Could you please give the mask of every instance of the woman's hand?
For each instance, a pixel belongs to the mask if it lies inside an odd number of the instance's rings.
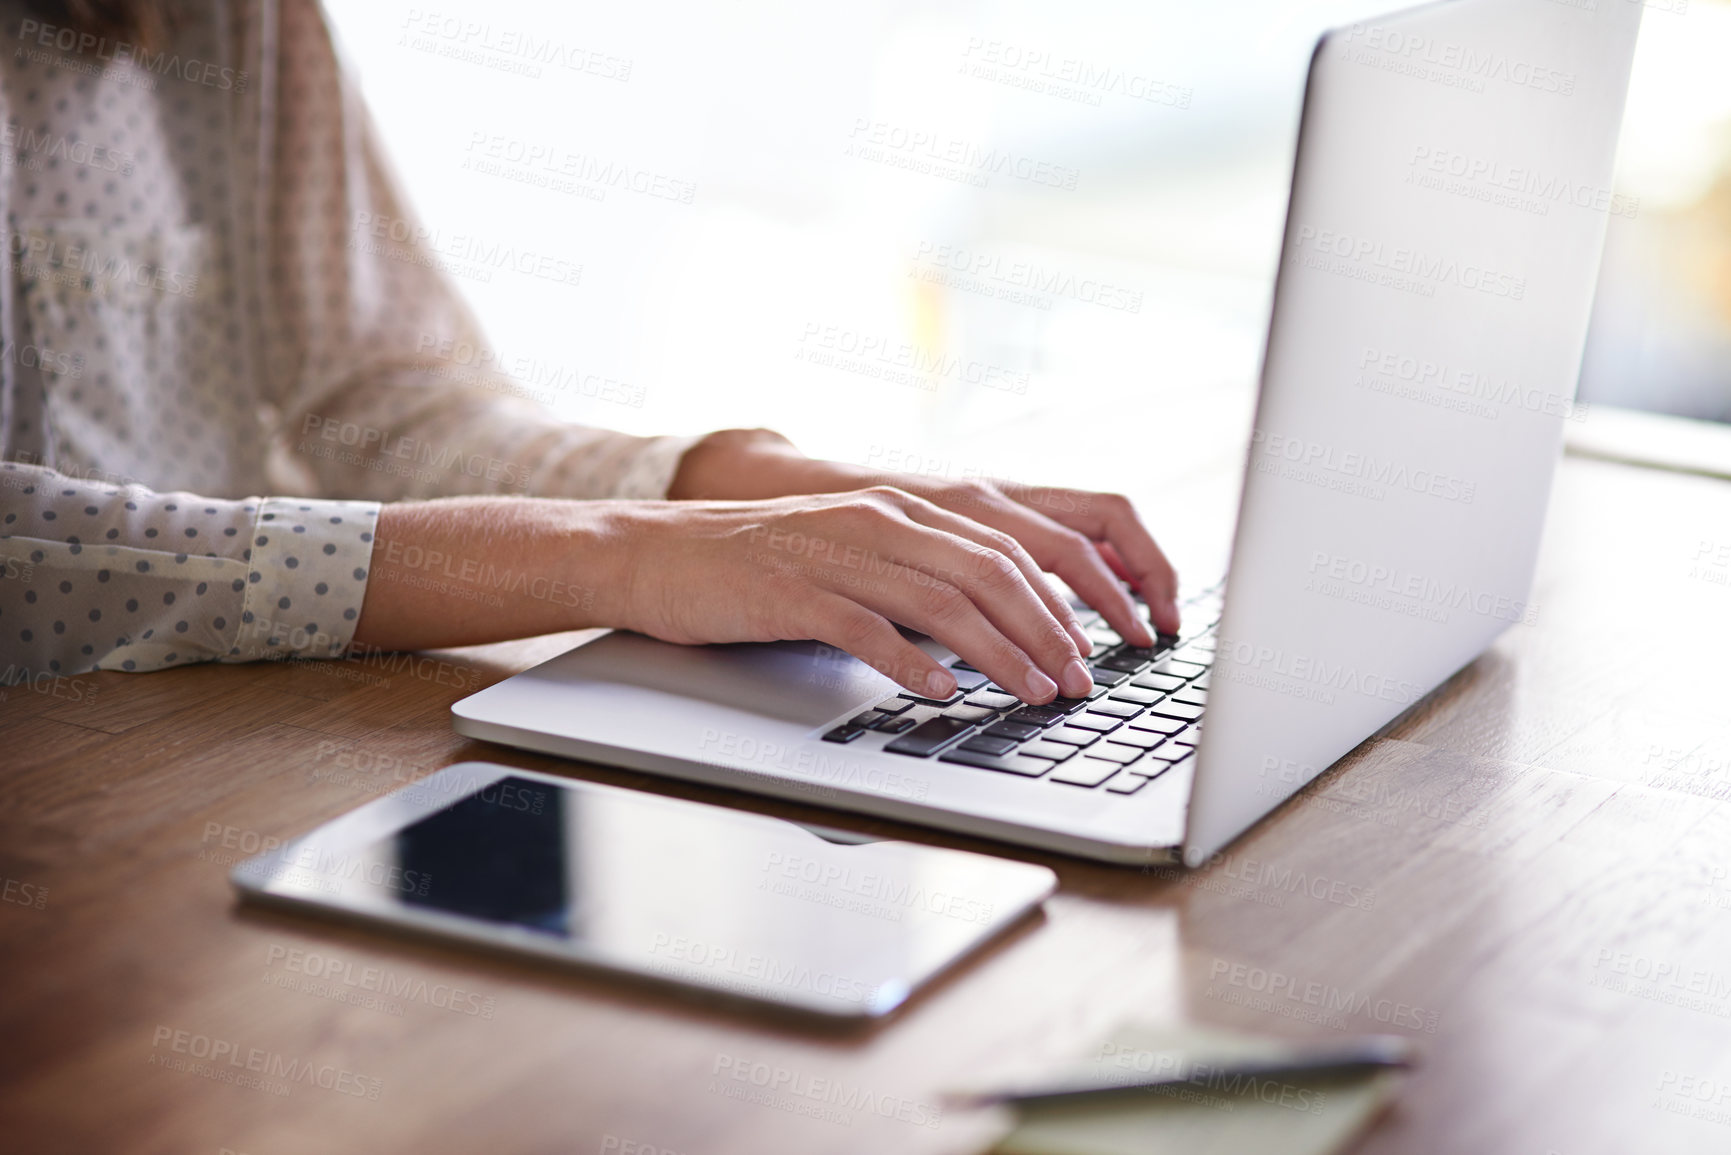
[[[876,487],[847,493],[740,502],[618,503],[611,522],[616,577],[602,582],[598,612],[607,622],[670,641],[690,643],[816,639],[852,654],[918,695],[943,699],[955,691],[955,676],[896,630],[895,622],[932,636],[1015,695],[1031,702],[1047,702],[1060,693],[1084,697],[1092,687],[1092,677],[1080,659],[1091,647],[1074,613],[1015,538],[898,488]]]
[[[1016,540],[1040,568],[1061,578],[1131,644],[1152,646],[1156,640],[1119,578],[1141,594],[1159,631],[1174,634],[1180,629],[1176,574],[1127,499],[1118,495],[980,479],[957,480],[873,471],[863,467],[807,458],[780,436],[765,430],[729,430],[710,435],[686,454],[669,497],[765,498],[801,493],[831,493],[887,484]]]

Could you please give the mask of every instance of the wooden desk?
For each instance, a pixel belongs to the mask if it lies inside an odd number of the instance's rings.
[[[1731,681],[1731,484],[1571,458],[1560,474],[1537,593],[1540,614],[1252,832],[1207,871],[1167,877],[1029,853],[1062,876],[1045,917],[955,975],[889,1025],[861,1036],[818,1034],[637,989],[305,919],[237,910],[225,866],[260,838],[291,836],[454,759],[481,758],[1012,855],[1014,850],[467,742],[449,729],[450,702],[559,650],[562,638],[445,653],[396,668],[365,664],[191,668],[146,676],[107,674],[9,692],[0,709],[0,978],[0,1145],[22,1152],[676,1152],[680,1154],[976,1151],[1004,1125],[995,1114],[946,1112],[925,1126],[943,1088],[1018,1075],[1085,1050],[1122,1018],[1180,1016],[1310,1037],[1384,1029],[1413,1035],[1427,1060],[1360,1149],[1370,1153],[1731,1151]],[[157,1065],[200,1036],[349,1077],[333,1090],[296,1082],[286,1096]],[[330,991],[367,998],[367,967],[387,971],[398,995],[357,1005],[299,987],[320,969]],[[783,1080],[770,1103],[742,1100],[732,1070]]]

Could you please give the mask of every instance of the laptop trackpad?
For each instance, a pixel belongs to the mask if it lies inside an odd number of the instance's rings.
[[[537,676],[583,686],[587,701],[605,699],[608,685],[714,704],[810,728],[870,705],[898,691],[898,685],[841,650],[813,641],[683,646],[624,631],[616,631],[544,665]],[[950,653],[936,643],[923,639],[916,643],[938,658]]]

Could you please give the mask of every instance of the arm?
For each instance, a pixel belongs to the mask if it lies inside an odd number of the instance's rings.
[[[953,676],[901,635],[892,623],[902,623],[937,637],[1005,687],[1031,701],[1048,701],[1060,691],[1084,695],[1093,683],[1078,654],[1088,644],[1073,614],[1014,542],[899,490],[879,488],[859,492],[766,501],[582,502],[542,499],[463,498],[385,506],[357,641],[403,649],[474,643],[592,625],[620,626],[679,643],[816,639],[851,653],[917,694],[944,696],[954,689]]]
[[[44,467],[3,461],[0,466],[0,651],[8,672],[0,680],[49,672],[69,674],[98,669],[145,671],[202,661],[341,655],[348,648],[362,605],[377,509],[375,504],[274,498],[216,499],[188,493],[158,493],[137,485],[116,486],[63,475]]]
[[[243,246],[235,258],[262,348],[262,384],[273,406],[291,491],[386,501],[472,494],[585,498],[660,498],[691,437],[641,437],[561,421],[507,374],[520,362],[492,345],[444,270],[467,229],[435,230],[422,225],[394,177],[358,89],[337,55],[317,2],[283,0],[262,38],[275,49],[278,98],[260,105],[275,118],[245,181],[261,246]],[[528,262],[557,294],[581,270],[551,247],[514,235],[505,221],[483,246],[506,270]],[[536,385],[549,392],[578,387],[628,406],[643,404],[642,394],[617,381],[598,386],[590,365],[541,366]]]
[[[815,638],[853,654],[916,693],[942,697],[954,679],[893,627],[902,624],[935,637],[1006,688],[1033,702],[1086,693],[1093,681],[1079,658],[1092,648],[1073,611],[1044,577],[1041,564],[1017,535],[968,514],[1012,500],[996,489],[962,488],[946,494],[958,509],[894,486],[867,485],[847,467],[805,459],[766,431],[738,430],[709,435],[685,455],[669,489],[676,501],[599,501],[469,498],[385,506],[357,641],[403,649],[474,643],[587,626],[621,626],[681,644]],[[1086,575],[1096,566],[1127,638],[1147,628],[1103,561],[1105,553],[1078,531],[1052,532],[1059,567]],[[1079,511],[1109,501],[1103,495],[1067,494]],[[798,493],[830,484],[837,492]],[[766,497],[781,488],[796,496]],[[718,492],[746,500],[713,499]]]
[[[315,442],[295,455],[323,491],[396,498],[488,493],[599,498],[720,498],[672,507],[652,501],[577,510],[535,503],[437,502],[387,511],[359,638],[373,644],[420,647],[592,624],[623,625],[681,642],[816,637],[880,662],[920,667],[888,622],[915,625],[1022,686],[1037,667],[1071,689],[1086,689],[1077,653],[1089,647],[1069,609],[1040,574],[1043,567],[1065,578],[1132,642],[1154,641],[1117,577],[1135,579],[1163,627],[1176,629],[1170,570],[1122,498],[899,477],[884,491],[864,469],[809,460],[769,433],[733,430],[697,439],[645,439],[569,426],[513,403],[503,379],[439,360],[445,347],[487,349],[390,179],[358,97],[343,76],[314,5],[284,4],[285,69],[297,67],[301,88],[340,96],[286,112],[265,176],[277,261],[260,282],[270,317],[276,390],[290,439],[335,431],[346,454],[325,457]],[[774,547],[777,532],[819,537],[879,568],[850,593],[848,563],[796,557]],[[500,594],[470,587],[520,579],[565,598]],[[760,603],[765,589],[783,590],[779,606]],[[441,574],[424,572],[438,554]]]

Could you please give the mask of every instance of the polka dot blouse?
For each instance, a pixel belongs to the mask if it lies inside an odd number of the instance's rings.
[[[106,41],[89,48],[12,0],[0,0],[0,196],[7,252],[0,280],[0,682],[46,671],[153,670],[196,661],[342,655],[350,645],[366,587],[378,502],[472,493],[661,498],[691,438],[643,438],[565,423],[512,394],[510,383],[438,359],[438,350],[486,346],[475,320],[416,236],[406,207],[315,0],[188,0],[170,40],[148,56]]]

